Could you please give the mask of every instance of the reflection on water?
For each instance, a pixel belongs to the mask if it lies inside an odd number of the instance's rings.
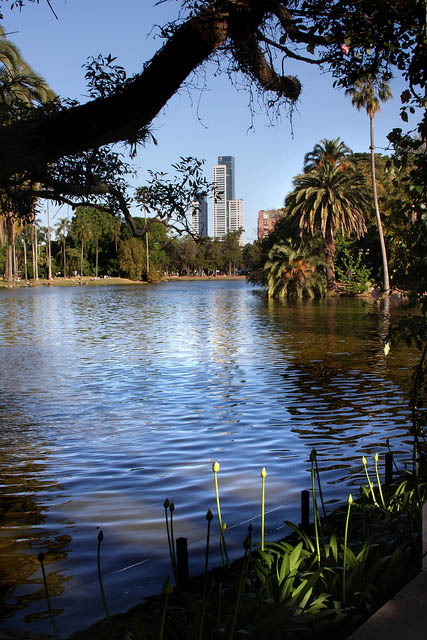
[[[246,527],[236,526],[259,513],[260,469],[266,465],[268,521],[272,537],[281,535],[284,519],[297,519],[299,491],[308,487],[309,452],[314,445],[318,451],[326,497],[331,501],[345,498],[348,487],[361,481],[361,457],[383,451],[388,437],[401,465],[408,456],[407,429],[409,418],[405,397],[412,354],[395,348],[385,360],[382,341],[388,330],[388,320],[361,301],[346,300],[288,305],[266,300],[260,292],[245,283],[208,281],[131,287],[67,288],[5,290],[0,295],[0,370],[2,394],[0,408],[1,558],[3,630],[50,631],[37,556],[40,549],[47,551],[46,562],[58,628],[63,636],[103,615],[96,582],[96,527],[104,528],[103,563],[106,587],[112,610],[126,609],[144,594],[158,590],[169,570],[163,506],[165,497],[175,500],[177,535],[189,537],[192,569],[197,571],[207,509],[214,506],[211,465],[216,458],[221,462],[220,489],[231,544],[240,545]]]

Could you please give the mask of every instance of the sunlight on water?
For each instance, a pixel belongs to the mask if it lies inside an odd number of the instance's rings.
[[[232,543],[239,549],[250,518],[259,531],[260,470],[267,467],[267,522],[272,538],[282,534],[284,519],[298,519],[299,492],[309,486],[309,456],[312,446],[317,448],[326,497],[330,502],[345,498],[349,487],[363,480],[361,457],[385,453],[387,437],[401,466],[407,456],[409,414],[405,397],[413,356],[401,347],[384,358],[382,342],[388,331],[388,321],[368,304],[350,299],[288,305],[267,301],[260,291],[243,282],[207,281],[128,287],[25,289],[2,291],[0,297],[2,401],[0,407],[0,465],[2,525],[0,570],[3,582],[0,629],[23,629],[33,633],[50,631],[37,556],[40,549],[47,551],[46,562],[53,603],[62,637],[103,615],[96,582],[96,539],[99,526],[104,530],[103,559],[106,586],[112,611],[124,610],[148,593],[159,590],[166,575],[170,573],[163,505],[166,496],[175,501],[176,534],[189,537],[192,571],[198,571],[207,508],[215,506],[211,465],[215,459],[222,463],[219,478],[223,513]]]

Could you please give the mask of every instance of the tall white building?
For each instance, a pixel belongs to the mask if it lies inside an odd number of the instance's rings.
[[[213,213],[213,232],[214,238],[222,239],[227,232],[236,231],[243,225],[243,201],[235,199],[235,164],[234,157],[230,156],[218,156],[218,164],[213,167],[213,190],[214,194]]]
[[[228,231],[233,232],[238,230],[243,227],[244,206],[242,199],[233,199],[228,202],[229,214],[229,226]],[[243,242],[243,232],[239,238],[239,242],[242,246]]]
[[[208,237],[208,205],[206,196],[202,196],[198,200],[191,203],[190,218],[190,224],[192,232],[202,237]]]

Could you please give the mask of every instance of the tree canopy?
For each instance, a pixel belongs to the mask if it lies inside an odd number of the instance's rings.
[[[395,65],[405,74],[411,90],[423,85],[425,78],[423,40],[425,13],[422,0],[391,0],[386,4],[379,0],[293,0],[289,3],[278,0],[183,0],[179,18],[163,27],[164,44],[134,77],[113,82],[107,91],[83,105],[64,105],[52,111],[42,109],[0,130],[0,178],[4,179],[17,171],[35,171],[62,157],[124,140],[133,145],[145,140],[151,123],[162,108],[192,73],[207,60],[218,55],[222,69],[240,71],[265,94],[268,103],[277,105],[282,101],[297,101],[301,88],[298,78],[282,72],[287,58],[329,68],[341,85],[350,86],[365,72],[380,73]],[[14,3],[23,6],[25,1]]]

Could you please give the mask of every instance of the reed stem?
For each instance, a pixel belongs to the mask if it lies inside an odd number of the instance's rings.
[[[102,574],[101,570],[100,555],[101,544],[104,538],[102,529],[99,531],[98,537],[97,554],[97,558],[98,576],[100,587],[103,603],[104,608],[108,621],[111,622],[111,619],[109,611],[103,586]]]
[[[267,475],[265,467],[264,466],[261,472],[262,482],[262,502],[261,525],[261,550],[264,551],[264,543],[265,521],[265,479]]]
[[[385,501],[384,499],[381,482],[378,469],[378,459],[379,457],[377,452],[375,455],[375,468],[378,486],[382,504],[384,509],[386,509]]]
[[[49,615],[51,622],[54,635],[57,640],[59,640],[59,638],[55,622],[53,610],[51,604],[46,575],[44,567],[44,560],[45,556],[43,552],[38,553],[38,559],[40,563],[42,572],[44,586],[45,592],[48,608]]]
[[[343,568],[343,575],[342,592],[343,608],[346,604],[346,559],[347,553],[348,533],[350,514],[351,507],[353,499],[351,494],[349,494],[348,503],[348,508],[345,528],[344,543]]]

